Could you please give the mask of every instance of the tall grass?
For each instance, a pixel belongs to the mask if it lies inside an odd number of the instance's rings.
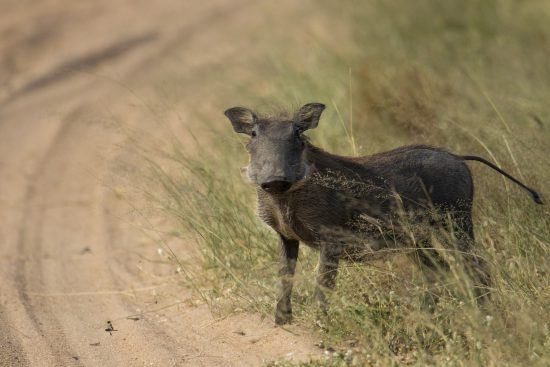
[[[255,71],[265,77],[261,88],[249,81],[235,84],[234,92],[261,106],[296,106],[301,102],[321,101],[329,106],[316,131],[311,133],[314,142],[331,151],[344,154],[367,154],[410,143],[426,143],[449,148],[456,153],[485,155],[544,194],[550,174],[547,158],[550,153],[550,62],[550,5],[543,1],[519,2],[509,0],[448,2],[392,0],[336,4],[323,1],[317,10],[327,19],[337,11],[348,31],[345,42],[314,24],[305,39],[316,39],[306,66],[291,58],[287,60],[276,55],[285,50],[285,36],[272,36],[269,61],[257,63]],[[333,296],[326,331],[316,331],[332,351],[327,359],[312,361],[308,365],[439,365],[457,366],[550,365],[550,335],[549,258],[550,220],[547,207],[536,207],[526,194],[489,169],[472,163],[476,186],[475,223],[477,253],[488,262],[493,281],[490,301],[480,304],[474,300],[470,279],[459,257],[451,265],[451,269],[429,280],[403,256],[371,264],[343,264]],[[272,317],[276,294],[277,248],[275,234],[255,217],[255,190],[238,176],[239,166],[247,164],[241,138],[233,137],[228,122],[213,139],[217,143],[197,156],[176,142],[168,148],[162,164],[150,162],[152,176],[156,189],[150,195],[177,224],[179,232],[192,237],[194,257],[182,266],[189,266],[187,281],[220,313],[244,309]],[[315,310],[311,301],[316,253],[301,246],[293,302],[296,322],[306,326],[314,324]]]

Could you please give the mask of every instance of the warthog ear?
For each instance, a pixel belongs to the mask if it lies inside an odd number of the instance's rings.
[[[300,108],[296,113],[294,117],[294,121],[297,127],[302,131],[310,129],[315,128],[318,124],[321,114],[325,108],[325,105],[320,103],[309,103]]]
[[[257,118],[255,114],[250,110],[246,108],[240,107],[234,107],[226,110],[224,113],[229,119],[232,125],[235,132],[250,135],[252,134],[253,126]]]

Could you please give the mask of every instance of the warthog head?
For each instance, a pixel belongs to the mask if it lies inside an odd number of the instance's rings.
[[[302,134],[305,130],[317,127],[320,116],[325,106],[319,103],[311,103],[305,105],[297,111],[292,119],[278,118],[259,118],[251,110],[241,107],[236,107],[226,110],[225,114],[231,122],[235,132],[250,135],[250,140],[246,146],[250,156],[249,166],[245,167],[247,178],[269,194],[281,194],[290,190],[307,177],[311,168],[305,157],[306,140]]]

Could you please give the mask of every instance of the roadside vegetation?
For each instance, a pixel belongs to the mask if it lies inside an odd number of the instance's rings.
[[[339,365],[536,366],[550,366],[550,220],[547,189],[550,178],[550,26],[550,5],[542,1],[386,1],[340,3],[320,2],[314,12],[341,18],[341,29],[330,31],[313,22],[305,35],[266,35],[267,57],[255,60],[257,78],[226,79],[226,108],[239,103],[268,112],[278,108],[294,108],[306,102],[322,102],[328,106],[316,130],[307,133],[315,144],[331,152],[350,155],[366,155],[407,144],[420,143],[445,147],[454,153],[483,155],[540,192],[547,206],[536,206],[527,194],[485,166],[471,162],[476,188],[474,215],[477,252],[489,263],[493,282],[490,302],[478,303],[459,256],[451,258],[452,270],[429,278],[403,256],[369,264],[342,264],[324,331],[314,325],[316,313],[312,298],[317,253],[301,246],[293,298],[294,322],[316,332],[327,357],[304,364],[308,366]],[[209,148],[196,153],[199,142],[182,144],[175,139],[159,158],[150,162],[152,188],[147,195],[175,224],[173,231],[189,243],[190,251],[184,254],[163,251],[177,265],[185,284],[191,288],[220,315],[251,310],[272,319],[277,291],[278,257],[276,235],[255,216],[255,190],[240,177],[238,169],[246,164],[245,137],[235,136],[220,107],[218,120],[203,122],[214,126]],[[303,48],[292,52],[285,49],[288,39],[295,36]],[[291,362],[273,361],[272,365],[285,365]]]

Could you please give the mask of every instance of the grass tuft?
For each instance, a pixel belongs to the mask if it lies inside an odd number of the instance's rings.
[[[346,4],[323,2],[320,10],[328,18],[337,8],[350,31],[345,44],[313,23],[311,30],[318,41],[307,59],[308,70],[295,60],[276,57],[258,64],[258,73],[270,76],[260,84],[237,84],[234,91],[272,111],[273,105],[296,106],[315,99],[329,106],[312,138],[315,143],[332,152],[344,154],[367,154],[410,143],[425,143],[446,147],[458,154],[478,154],[489,158],[531,186],[544,191],[550,178],[547,159],[550,153],[549,134],[550,65],[547,60],[550,40],[550,6],[544,2],[488,1],[441,2],[437,1],[378,1]],[[423,275],[407,257],[399,256],[367,265],[343,263],[336,290],[331,296],[326,331],[317,330],[327,357],[303,364],[309,366],[371,365],[376,366],[415,365],[459,366],[550,365],[550,261],[550,217],[546,206],[536,206],[525,193],[485,166],[470,163],[475,176],[476,194],[474,215],[477,253],[488,263],[493,281],[490,300],[476,303],[471,279],[460,255],[448,254],[451,270]],[[176,142],[165,151],[160,163],[150,162],[151,176],[156,186],[149,197],[177,224],[176,229],[194,245],[181,265],[189,268],[187,279],[219,313],[249,309],[271,318],[276,298],[278,257],[275,234],[255,216],[255,190],[240,178],[239,169],[246,161],[241,138],[228,140],[217,135],[212,149],[195,154]],[[316,314],[312,300],[316,253],[301,246],[293,302],[296,323],[313,326]],[[285,47],[286,38],[277,34],[270,43],[272,50]],[[228,122],[222,136],[232,135]],[[271,365],[284,365],[289,362],[275,362]]]

